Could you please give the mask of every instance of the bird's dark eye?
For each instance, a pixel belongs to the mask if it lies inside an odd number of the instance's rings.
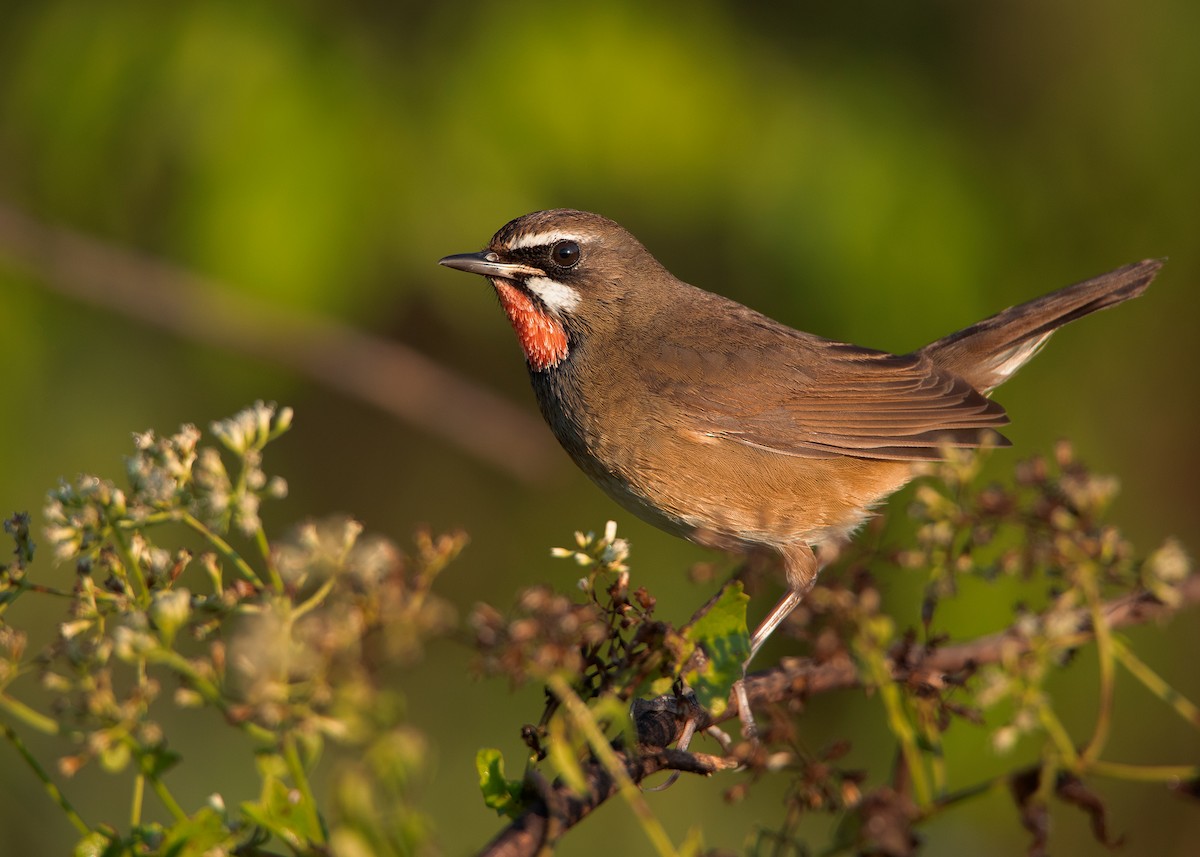
[[[571,268],[580,260],[581,251],[578,243],[568,240],[562,240],[557,242],[551,247],[550,256],[552,263],[561,268]]]

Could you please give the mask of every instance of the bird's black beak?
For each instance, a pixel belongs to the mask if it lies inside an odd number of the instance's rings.
[[[450,268],[489,277],[494,277],[518,281],[531,276],[545,276],[542,270],[523,264],[502,262],[496,253],[489,251],[479,251],[481,252],[450,255],[439,260],[439,264]]]

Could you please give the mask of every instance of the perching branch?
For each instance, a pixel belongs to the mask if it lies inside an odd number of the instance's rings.
[[[556,839],[615,794],[617,787],[602,765],[593,760],[584,767],[587,789],[578,795],[559,782],[542,787],[532,805],[479,852],[482,857],[514,857],[537,854],[550,837]],[[951,678],[1030,650],[1034,643],[1014,626],[1004,631],[959,644],[941,647],[897,646],[889,656],[889,666],[895,681],[941,686]],[[862,685],[859,669],[848,655],[843,654],[820,664],[808,658],[787,658],[777,667],[750,675],[746,682],[751,705],[760,706]],[[1200,604],[1200,575],[1192,575],[1178,586],[1179,603],[1170,607],[1143,590],[1105,602],[1103,612],[1111,630],[1169,618],[1180,610]],[[659,771],[676,770],[709,775],[719,768],[710,757],[657,748],[645,749],[637,755],[619,747],[615,748],[631,779],[638,784]],[[1085,644],[1094,638],[1088,608],[1075,611],[1077,632],[1054,641],[1064,650]],[[736,699],[731,697],[728,708],[718,720],[728,720],[737,716]]]
[[[1015,627],[968,642],[937,648],[914,646],[893,653],[889,663],[895,680],[944,686],[946,677],[961,674],[981,665],[997,663],[1005,653],[1016,655],[1029,651],[1033,641],[1021,635]],[[747,691],[752,706],[759,706],[799,697],[858,687],[862,682],[853,661],[847,655],[822,663],[805,658],[787,658],[776,668],[752,674],[747,680]],[[1103,609],[1111,629],[1143,624],[1170,617],[1180,610],[1200,603],[1200,575],[1192,575],[1178,587],[1180,602],[1175,608],[1165,605],[1148,592],[1138,591],[1106,602]],[[1086,644],[1094,638],[1088,608],[1075,611],[1077,633],[1059,641],[1064,649]],[[731,695],[730,708],[717,721],[724,721],[737,716],[736,701]]]
[[[268,361],[314,380],[346,396],[366,402],[399,419],[452,442],[475,457],[524,481],[535,481],[546,476],[553,462],[548,432],[535,416],[410,348],[326,318],[256,300],[230,286],[66,228],[43,223],[6,204],[0,203],[0,256],[60,294],[170,332],[190,340]]]

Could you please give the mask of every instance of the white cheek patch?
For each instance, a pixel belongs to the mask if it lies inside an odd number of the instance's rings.
[[[572,311],[579,305],[582,299],[580,294],[575,288],[545,277],[528,277],[524,282],[525,287],[539,298],[551,310],[559,313]]]

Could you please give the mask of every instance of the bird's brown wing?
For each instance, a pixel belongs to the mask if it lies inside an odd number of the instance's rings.
[[[807,457],[849,456],[887,460],[931,460],[941,458],[945,447],[973,447],[1009,444],[994,428],[1009,422],[1003,408],[971,387],[965,380],[935,366],[928,357],[919,353],[898,356],[798,333],[759,316],[754,348],[735,347],[723,342],[659,343],[659,356],[685,368],[666,384],[659,368],[643,372],[653,395],[667,398],[670,408],[690,431],[716,439],[725,439],[785,455]]]

